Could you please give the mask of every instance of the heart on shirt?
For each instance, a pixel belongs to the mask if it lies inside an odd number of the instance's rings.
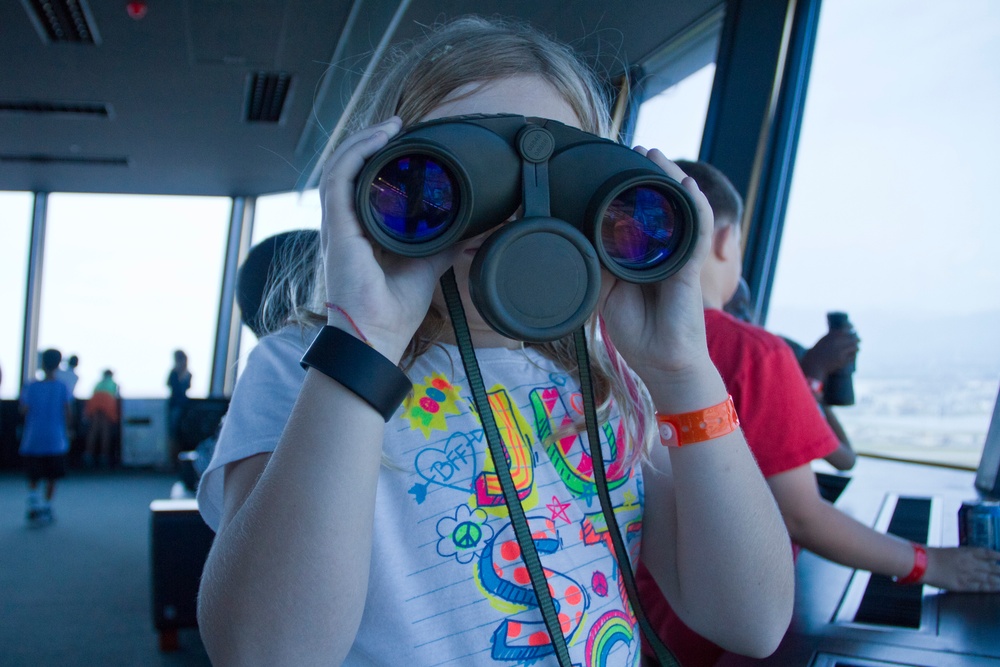
[[[429,483],[451,488],[465,492],[470,491],[473,487],[473,481],[478,473],[477,458],[477,443],[482,440],[482,432],[478,430],[475,434],[457,433],[451,435],[443,448],[428,448],[420,451],[416,457],[416,469],[419,475]]]

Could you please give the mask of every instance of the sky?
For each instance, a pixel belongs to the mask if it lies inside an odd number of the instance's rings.
[[[1000,217],[993,205],[1000,176],[1000,122],[1000,1],[958,0],[946,4],[927,0],[826,0],[823,11],[768,325],[809,344],[824,333],[826,310],[847,310],[862,333],[864,353],[872,360],[893,357],[912,366],[912,349],[935,349],[958,342],[969,358],[983,360],[978,372],[1000,377],[1000,261]],[[105,367],[114,369],[126,396],[165,397],[173,349],[186,349],[194,375],[192,396],[207,394],[229,203],[223,199],[114,198],[79,195],[52,195],[39,345],[81,355],[79,397],[87,397]],[[0,355],[0,397],[15,398],[20,344],[30,197],[22,193],[0,193]],[[708,67],[651,102],[641,111],[636,141],[676,157],[696,157],[714,67]],[[319,226],[318,198],[314,192],[258,199],[256,241],[288,228]],[[934,332],[934,341],[906,335],[906,331]]]

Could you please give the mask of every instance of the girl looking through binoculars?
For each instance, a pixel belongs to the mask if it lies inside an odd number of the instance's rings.
[[[524,224],[521,211],[497,220],[498,225],[425,257],[404,257],[375,245],[358,220],[356,180],[367,160],[414,123],[473,114],[510,114],[549,119],[598,136],[609,136],[607,112],[594,77],[570,50],[523,26],[469,18],[445,24],[397,55],[323,170],[321,248],[314,313],[300,307],[290,323],[260,340],[239,380],[214,455],[199,488],[199,507],[217,535],[203,574],[198,623],[213,664],[566,664],[638,665],[641,658],[639,628],[624,579],[641,558],[678,614],[693,628],[729,650],[760,657],[773,651],[790,621],[793,582],[789,541],[771,496],[747,448],[726,390],[706,351],[699,269],[710,242],[713,213],[695,184],[657,150],[636,149],[684,189],[698,213],[690,258],[666,280],[644,284],[624,281],[603,269],[587,328],[600,421],[600,461],[594,461],[582,423],[587,401],[571,337],[526,343],[499,332],[480,313],[468,287],[477,254],[497,230]],[[488,398],[489,418],[473,399],[475,379],[464,370],[447,303],[437,281],[452,267]],[[594,472],[601,466],[612,513],[603,514]],[[487,423],[496,423],[504,460],[490,454]],[[623,534],[627,563],[617,560],[611,541]],[[542,264],[535,270],[555,287],[561,277]]]

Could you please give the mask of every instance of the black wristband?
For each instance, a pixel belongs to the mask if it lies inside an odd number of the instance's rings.
[[[412,384],[408,378],[398,367],[377,351],[357,338],[342,330],[331,326],[324,326],[301,359],[302,368],[311,367],[333,379],[368,403],[388,422],[396,410],[412,389]]]

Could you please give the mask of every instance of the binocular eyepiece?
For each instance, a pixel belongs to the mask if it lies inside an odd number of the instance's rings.
[[[500,226],[481,246],[472,264],[470,291],[477,309],[494,329],[510,337],[534,342],[557,339],[583,324],[595,306],[600,288],[600,265],[620,279],[638,284],[664,280],[682,267],[693,251],[697,230],[696,208],[689,194],[651,160],[619,144],[551,120],[503,114],[449,117],[415,125],[396,137],[368,160],[357,180],[356,206],[363,228],[373,241],[392,253],[412,257],[431,256],[459,242]],[[503,226],[524,204],[524,217]]]

